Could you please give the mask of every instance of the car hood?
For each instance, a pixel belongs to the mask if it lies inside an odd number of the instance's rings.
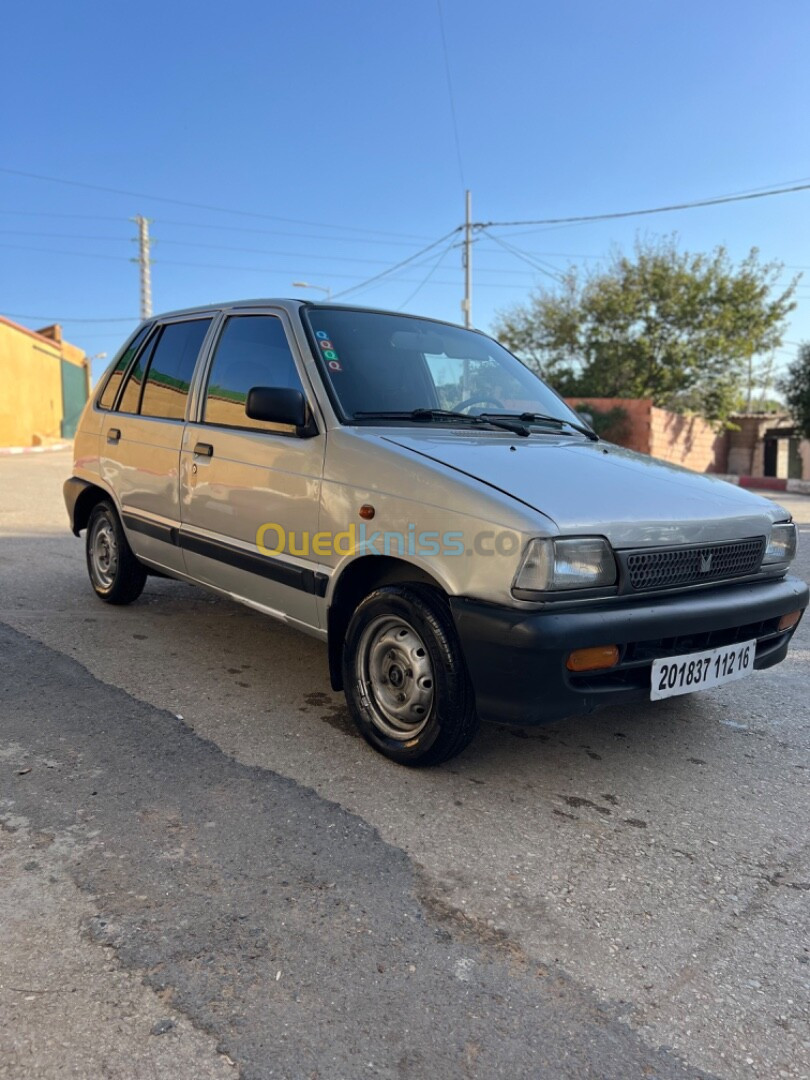
[[[789,518],[788,512],[767,499],[708,475],[702,475],[605,442],[587,442],[568,436],[533,435],[527,438],[489,433],[478,435],[456,430],[411,433],[392,429],[377,432],[384,440],[416,455],[420,455],[503,492],[554,521],[562,534],[604,534],[616,548],[707,542],[769,534],[772,522]]]

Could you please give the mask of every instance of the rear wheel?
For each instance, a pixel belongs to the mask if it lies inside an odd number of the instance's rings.
[[[478,726],[473,692],[449,609],[442,596],[432,589],[418,585],[393,585],[380,588],[366,597],[354,612],[347,631],[343,657],[343,682],[350,711],[361,733],[373,747],[396,762],[409,765],[436,765],[460,753],[472,741]]]
[[[86,554],[89,577],[96,595],[106,602],[121,605],[131,603],[139,597],[145,585],[147,573],[130,548],[115,508],[108,500],[102,500],[94,506],[90,514],[86,534]]]

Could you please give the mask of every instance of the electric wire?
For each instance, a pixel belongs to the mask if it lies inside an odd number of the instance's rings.
[[[454,237],[450,242],[441,252],[439,256],[432,265],[423,279],[417,285],[408,296],[400,305],[397,310],[402,311],[431,279],[440,266],[446,256],[454,246]]]
[[[458,226],[416,253],[381,272],[334,295],[333,300],[365,288],[388,276],[397,270],[413,262],[460,232],[463,227]]]
[[[487,229],[483,229],[484,234],[497,243],[501,247],[559,284],[561,284],[564,280],[563,276],[553,268],[550,270],[530,257],[524,252],[493,234],[489,233]]]
[[[466,189],[466,185],[461,150],[454,94],[447,45],[443,13],[441,0],[436,0],[445,71],[457,160],[462,187],[462,190]]]
[[[0,173],[112,194],[204,210],[260,219],[279,221],[286,223],[375,235],[388,235],[411,239],[422,239],[409,234],[370,229],[297,219],[270,214],[218,206],[122,189],[13,169],[0,166]]]
[[[38,322],[44,325],[50,323],[85,323],[89,324],[104,323],[123,323],[138,322],[139,318],[135,315],[124,317],[99,318],[95,317],[88,318],[84,317],[67,317],[50,315],[48,316],[16,313],[12,312],[0,312],[0,317],[10,319],[23,319],[34,322]]]
[[[741,194],[721,196],[649,208],[607,213],[528,220],[518,220],[501,222],[495,221],[476,223],[476,228],[483,229],[498,227],[513,227],[572,224],[612,220],[719,205],[799,192],[810,190],[810,183],[804,183],[774,189],[753,191]]]

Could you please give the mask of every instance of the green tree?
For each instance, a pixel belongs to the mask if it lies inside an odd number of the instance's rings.
[[[785,288],[776,289],[781,263],[761,263],[756,249],[735,266],[722,246],[707,254],[680,253],[672,236],[661,241],[637,241],[632,257],[614,252],[604,268],[582,275],[575,267],[566,271],[558,288],[537,290],[526,302],[498,314],[495,336],[566,396],[651,398],[656,405],[680,411],[694,411],[711,420],[723,420],[743,403],[746,377],[756,356],[780,346],[787,316],[796,307],[792,299],[798,277]]]
[[[797,357],[789,366],[786,376],[779,382],[779,388],[785,397],[788,408],[796,422],[797,426],[804,438],[810,438],[810,344],[805,343],[800,345]]]

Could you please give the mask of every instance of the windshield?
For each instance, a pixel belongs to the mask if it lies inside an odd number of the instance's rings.
[[[436,410],[507,416],[536,414],[579,425],[582,421],[551,389],[498,343],[480,333],[424,319],[352,309],[312,306],[301,309],[317,348],[324,378],[346,423],[374,423],[374,414],[387,413],[382,419],[400,419],[405,422],[449,422],[447,415],[409,417],[413,411],[432,412]]]

